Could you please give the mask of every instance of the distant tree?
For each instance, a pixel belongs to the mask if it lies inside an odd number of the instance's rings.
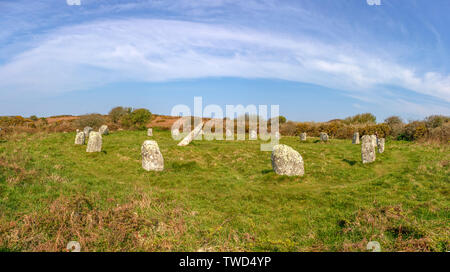
[[[398,116],[391,116],[387,118],[383,121],[388,125],[390,126],[397,125],[402,125],[403,123],[402,119]]]
[[[404,124],[402,119],[398,116],[391,116],[387,118],[384,121],[386,124],[390,129],[390,135],[394,137],[394,138],[398,138],[399,135],[403,133]]]
[[[31,115],[33,116],[30,116],[29,120],[30,119],[33,121],[37,121],[38,119],[39,118],[35,115]]]
[[[278,118],[279,118],[279,123],[280,125],[286,123],[287,121],[286,117],[280,115]]]
[[[373,114],[369,113],[365,113],[361,114],[358,114],[344,119],[344,123],[349,124],[375,124],[376,122],[376,118]]]
[[[108,114],[110,118],[113,123],[118,123],[121,119],[124,116],[131,113],[132,109],[129,107],[125,107],[117,106],[119,107],[114,107],[114,108],[110,110],[109,114]]]
[[[98,128],[105,123],[105,118],[100,114],[92,113],[94,114],[88,114],[80,116],[80,118],[75,121],[77,127],[82,129],[83,128],[87,126],[94,128]]]
[[[445,116],[441,115],[433,115],[426,117],[424,121],[425,121],[427,128],[431,129],[432,128],[440,127],[445,123],[446,123],[450,121],[450,117]]]
[[[121,122],[123,126],[129,127],[133,127],[139,129],[145,129],[146,124],[151,120],[152,114],[148,109],[140,108],[142,109],[136,109],[134,110],[129,114],[122,116]]]

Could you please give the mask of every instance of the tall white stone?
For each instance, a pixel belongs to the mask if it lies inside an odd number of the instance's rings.
[[[378,138],[377,141],[378,151],[379,153],[383,153],[385,149],[385,138]]]
[[[355,132],[353,136],[352,144],[360,144],[360,141],[359,132]]]
[[[152,128],[148,128],[147,132],[147,136],[153,136],[153,132]]]
[[[257,138],[257,134],[256,130],[250,130],[249,135],[249,139],[252,140],[256,140]]]
[[[90,133],[88,142],[86,152],[101,152],[102,148],[102,137],[100,133],[98,132],[92,131]]]
[[[109,134],[109,130],[107,125],[102,125],[99,129],[99,133],[102,135],[107,135]]]
[[[361,139],[362,142],[361,147],[361,151],[362,163],[364,164],[374,162],[376,158],[375,147],[373,144],[372,137],[369,135],[363,135]]]
[[[162,154],[159,149],[159,147],[156,141],[150,140],[145,140],[141,148],[142,162],[142,166],[145,170],[150,171],[162,171],[164,168],[164,160]]]
[[[320,135],[320,140],[324,142],[327,142],[329,138],[327,133],[321,132]]]
[[[75,144],[78,145],[84,145],[85,143],[85,136],[84,132],[80,131],[82,132],[78,131],[80,132],[77,132],[75,139]]]

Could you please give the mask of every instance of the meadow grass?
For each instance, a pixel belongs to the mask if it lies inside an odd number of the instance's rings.
[[[289,145],[301,154],[305,163],[305,175],[301,177],[278,176],[272,171],[270,153],[260,151],[260,141],[195,141],[185,147],[178,147],[168,131],[154,130],[154,137],[147,137],[145,131],[119,131],[103,137],[103,153],[85,153],[86,146],[74,146],[75,133],[19,135],[0,141],[0,251],[63,251],[70,240],[81,242],[82,251],[365,251],[368,242],[374,240],[379,242],[383,251],[448,251],[450,238],[449,223],[449,145],[428,145],[399,141],[387,141],[385,154],[377,154],[376,162],[365,165],[361,164],[360,145],[352,145],[350,140],[331,139],[328,143],[320,143],[315,137],[302,142],[296,137],[283,137],[279,142]],[[165,169],[161,172],[147,172],[141,168],[140,146],[147,138],[156,140],[164,157]]]

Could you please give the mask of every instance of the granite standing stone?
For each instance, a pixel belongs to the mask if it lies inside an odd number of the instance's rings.
[[[142,166],[145,170],[150,171],[162,171],[164,168],[164,160],[162,154],[159,149],[157,142],[152,140],[145,140],[141,148],[142,162]]]
[[[257,138],[257,132],[255,130],[251,130],[249,134],[249,139],[252,140],[256,140]]]
[[[101,152],[102,148],[102,137],[100,133],[98,132],[92,131],[89,136],[86,152]]]
[[[302,141],[306,141],[307,137],[307,134],[305,133],[301,133],[300,136],[300,140]]]
[[[361,151],[362,163],[369,163],[374,162],[376,158],[375,147],[373,144],[372,137],[369,135],[363,135],[361,139],[362,142],[361,147]]]
[[[93,128],[88,126],[83,129],[85,130],[83,130],[87,138],[88,137],[89,137],[90,132],[93,131]]]
[[[297,151],[286,145],[279,144],[274,146],[271,156],[272,166],[275,173],[279,175],[296,176],[304,176],[304,163],[301,155]]]
[[[84,132],[77,132],[75,139],[75,144],[78,145],[84,145],[85,143],[85,137],[86,139]]]
[[[102,135],[107,135],[109,134],[109,130],[107,125],[102,125],[99,130],[99,133]]]
[[[321,132],[320,135],[320,140],[324,142],[327,142],[329,138],[327,133]]]
[[[355,132],[353,136],[352,144],[360,144],[360,140],[359,133],[357,132]]]
[[[377,141],[378,151],[379,153],[383,153],[385,148],[385,138],[378,138]]]
[[[148,128],[147,132],[147,136],[153,136],[153,133],[152,128]]]

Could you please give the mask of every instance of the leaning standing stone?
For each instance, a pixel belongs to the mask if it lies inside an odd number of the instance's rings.
[[[84,145],[85,143],[85,136],[84,132],[77,132],[75,140],[75,144],[78,145]]]
[[[204,123],[203,122],[200,124],[191,131],[183,140],[179,142],[178,146],[185,146],[187,145],[193,140],[202,132],[202,128]]]
[[[159,149],[157,142],[152,140],[145,140],[141,148],[142,162],[142,166],[145,170],[150,171],[162,171],[164,168],[164,160],[162,154]]]
[[[279,175],[296,176],[304,176],[304,163],[301,155],[297,151],[286,145],[279,144],[274,146],[271,156],[272,166],[275,173]]]
[[[374,146],[372,141],[372,137],[368,135],[364,135],[361,139],[362,143],[361,145],[361,149],[362,163],[370,163],[375,161],[376,157],[375,150],[375,146]]]
[[[377,141],[378,151],[379,153],[383,153],[384,152],[385,144],[385,138],[378,138]]]
[[[86,152],[101,152],[102,146],[102,137],[100,133],[98,132],[94,132],[94,131],[90,133],[88,142]]]
[[[306,133],[301,133],[300,136],[300,140],[302,141],[306,141],[307,135]]]
[[[360,140],[359,133],[357,132],[355,132],[353,136],[352,144],[360,144]]]
[[[227,139],[234,138],[234,134],[232,133],[230,129],[226,129],[226,137]]]
[[[108,126],[104,125],[102,125],[99,130],[99,133],[102,135],[108,135],[109,133],[109,131]]]
[[[153,136],[153,133],[152,128],[148,128],[147,132],[147,136]]]
[[[251,130],[249,134],[249,139],[252,140],[256,140],[257,138],[257,132],[255,130]]]
[[[88,126],[86,127],[85,127],[83,131],[84,131],[85,135],[88,137],[90,133],[93,129],[93,128]]]
[[[329,137],[328,138],[328,134],[323,132],[321,132],[320,135],[320,140],[324,142],[327,142]]]

